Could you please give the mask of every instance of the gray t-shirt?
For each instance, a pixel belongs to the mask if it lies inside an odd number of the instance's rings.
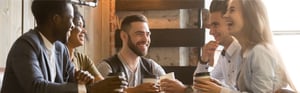
[[[127,74],[128,84],[129,87],[135,87],[141,84],[142,83],[141,81],[142,77],[141,73],[140,64],[138,64],[137,69],[135,72],[131,72],[129,69],[129,67],[122,58],[118,55],[118,57],[122,63],[124,67]],[[110,65],[106,62],[103,61],[96,65],[98,70],[99,70],[99,72],[105,77],[103,78],[107,78],[109,73],[112,73],[112,69]],[[151,58],[150,60],[151,61],[150,63],[152,66],[152,71],[154,75],[158,76],[158,77],[166,74],[163,68],[153,60]],[[141,62],[142,62],[141,58],[140,61]]]

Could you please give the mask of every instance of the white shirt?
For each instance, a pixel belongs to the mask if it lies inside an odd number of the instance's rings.
[[[39,33],[41,36],[47,50],[47,54],[48,54],[47,56],[49,68],[50,70],[51,82],[54,82],[55,81],[56,73],[56,63],[54,62],[56,62],[55,58],[56,60],[55,55],[55,47],[43,34],[39,32]]]
[[[241,47],[237,40],[234,38],[233,42],[230,44],[225,53],[225,56],[220,55],[217,63],[211,72],[210,71],[211,77],[212,77],[222,82],[223,84],[223,86],[225,86],[231,89],[235,90],[236,82],[236,78],[240,67],[241,59],[242,59],[240,51],[241,51]],[[208,67],[208,65],[203,65],[199,63],[195,71],[195,73],[203,72],[207,72],[209,70],[205,69],[204,68],[204,67]],[[223,88],[221,91],[222,92]]]
[[[237,93],[241,92],[246,93],[273,93],[278,89],[286,86],[286,81],[284,81],[284,77],[285,75],[280,65],[282,61],[278,53],[274,50],[275,48],[271,45],[265,44],[267,45],[258,44],[251,49],[247,51],[243,54],[243,57],[240,71],[237,78],[237,87],[239,91],[236,91],[228,89],[226,93]]]

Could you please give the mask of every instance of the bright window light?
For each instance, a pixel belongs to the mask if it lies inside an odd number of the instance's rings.
[[[300,88],[300,82],[299,77],[300,79],[300,74],[298,74],[300,70],[299,65],[300,65],[299,61],[300,43],[296,43],[295,40],[300,40],[300,12],[296,12],[300,10],[300,0],[262,0],[264,3],[266,7],[268,12],[271,29],[275,34],[273,39],[276,46],[277,46],[278,50],[281,55],[292,80],[296,87],[299,92]]]
[[[268,12],[270,22],[271,30],[276,31],[281,30],[279,31],[285,30],[283,31],[300,30],[300,23],[299,25],[300,19],[300,12],[298,12],[300,8],[300,0],[261,0],[264,2]]]

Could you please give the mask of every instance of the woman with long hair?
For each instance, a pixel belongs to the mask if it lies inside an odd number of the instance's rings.
[[[291,80],[288,75],[283,62],[276,48],[273,43],[272,38],[272,33],[270,30],[268,16],[264,5],[261,0],[228,0],[228,6],[226,14],[224,16],[227,23],[230,34],[237,38],[242,48],[241,53],[242,61],[239,73],[237,76],[237,90],[233,90],[227,89],[221,90],[220,88],[221,86],[204,81],[200,81],[201,84],[200,89],[202,93],[211,92],[211,90],[219,90],[214,93],[224,92],[229,93],[241,92],[258,93],[282,93],[282,89],[289,87],[294,91],[297,92],[297,91]]]
[[[96,82],[104,79],[104,78],[97,69],[93,61],[86,55],[76,50],[76,48],[84,45],[87,38],[86,34],[87,32],[88,31],[84,28],[85,26],[85,21],[83,17],[80,13],[77,7],[78,6],[73,5],[74,9],[74,15],[73,22],[76,28],[77,29],[73,29],[70,33],[70,35],[66,44],[68,48],[69,52],[70,60],[74,63],[76,71],[85,71],[85,73],[90,73],[87,75],[90,75],[95,78],[94,79],[93,81],[86,80],[84,77],[81,82],[90,83]],[[90,82],[87,82],[88,81]]]

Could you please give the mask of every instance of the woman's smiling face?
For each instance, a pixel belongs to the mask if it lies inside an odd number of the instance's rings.
[[[227,11],[225,15],[224,15],[227,25],[228,23],[229,32],[232,34],[236,33],[241,31],[244,25],[243,15],[242,12],[242,8],[240,2],[242,1],[238,0],[229,0],[228,5]]]

